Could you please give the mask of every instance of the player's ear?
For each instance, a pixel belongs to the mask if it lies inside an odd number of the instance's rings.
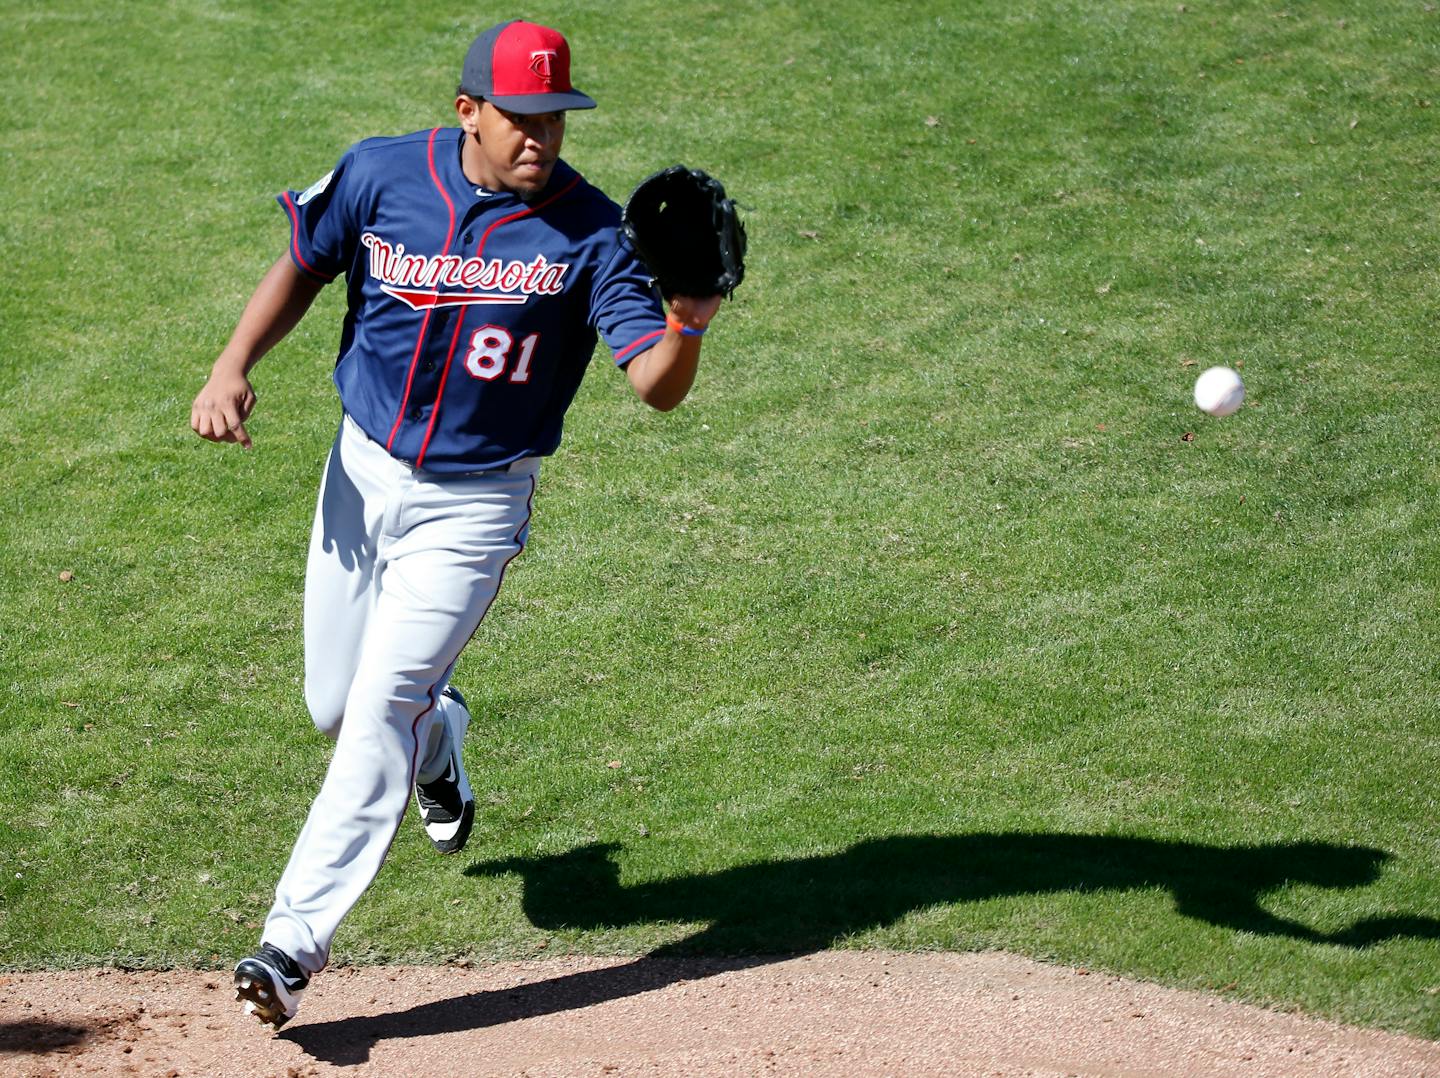
[[[467,133],[478,138],[478,128],[479,118],[482,106],[480,101],[467,94],[461,94],[457,95],[455,106],[460,125]]]

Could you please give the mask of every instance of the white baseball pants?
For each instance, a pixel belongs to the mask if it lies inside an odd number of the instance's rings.
[[[320,491],[307,564],[304,611],[305,697],[315,725],[337,741],[328,771],[280,880],[262,938],[290,954],[308,974],[325,967],[335,930],[379,871],[406,810],[417,778],[431,780],[444,764],[449,742],[441,709],[458,705],[441,694],[457,659],[496,596],[507,564],[524,549],[539,466],[539,458],[528,458],[499,471],[452,478],[419,472],[392,457],[346,416],[332,448]]]

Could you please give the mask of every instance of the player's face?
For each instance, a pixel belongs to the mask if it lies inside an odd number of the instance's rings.
[[[473,134],[479,137],[478,154],[473,157],[480,182],[491,189],[508,191],[526,198],[540,192],[548,183],[563,142],[566,115],[564,111],[527,115],[510,113],[485,100],[472,115]],[[461,112],[462,125],[467,117]]]

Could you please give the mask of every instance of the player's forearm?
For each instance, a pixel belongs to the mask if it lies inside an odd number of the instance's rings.
[[[671,298],[665,334],[655,346],[633,360],[626,368],[632,386],[641,399],[658,410],[667,411],[677,406],[687,395],[694,382],[698,368],[702,336],[721,304],[720,295],[700,298],[676,295]]]
[[[641,400],[660,411],[670,411],[684,400],[693,385],[698,369],[701,346],[699,337],[684,337],[672,328],[667,330],[664,336],[656,345],[632,360],[626,369],[632,387]]]
[[[323,283],[305,275],[295,268],[287,253],[276,261],[262,279],[249,300],[230,339],[215,364],[215,370],[244,375],[273,347],[296,326],[323,287]]]

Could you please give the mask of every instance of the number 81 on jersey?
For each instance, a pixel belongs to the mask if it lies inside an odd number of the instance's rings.
[[[484,381],[493,381],[502,376],[509,365],[514,341],[513,335],[503,327],[487,324],[474,331],[464,362],[465,368],[471,376]],[[509,381],[513,383],[525,383],[529,381],[531,360],[540,337],[540,333],[532,333],[521,340],[515,364],[509,375]]]

